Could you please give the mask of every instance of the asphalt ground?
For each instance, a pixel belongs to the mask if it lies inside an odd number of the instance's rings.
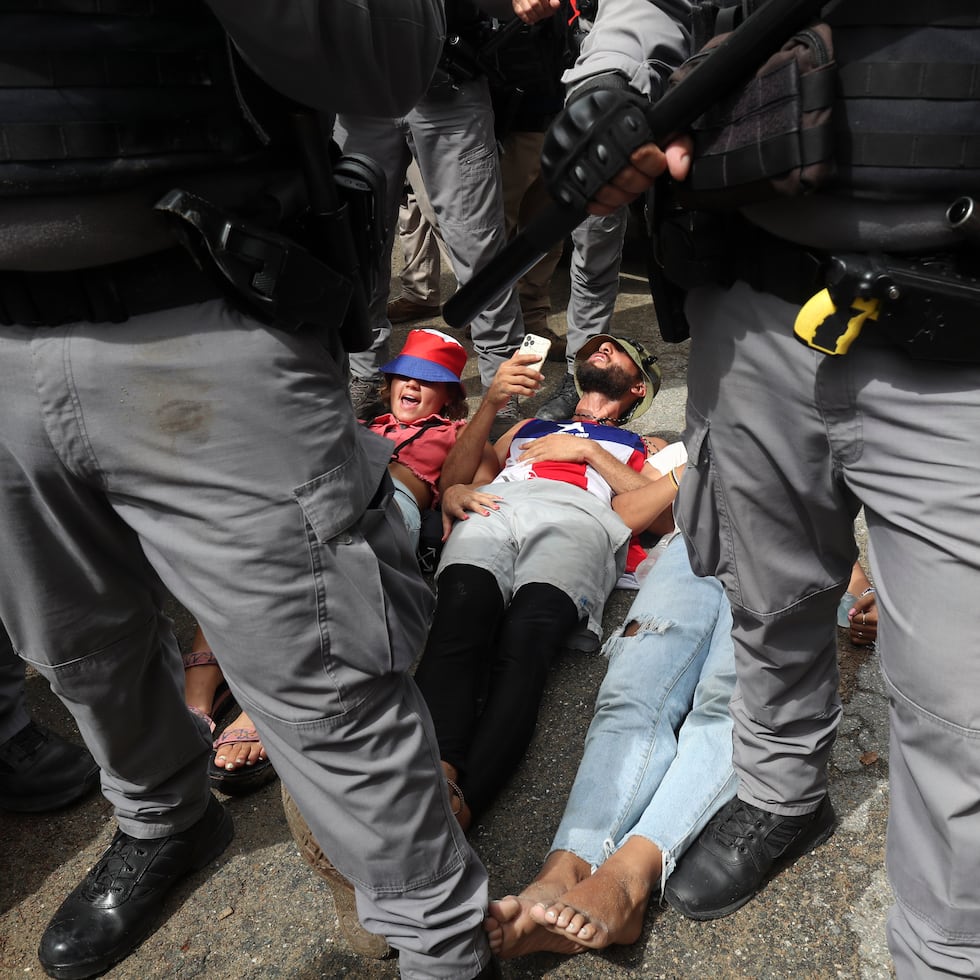
[[[891,897],[883,866],[888,790],[887,702],[874,652],[850,646],[844,631],[838,631],[845,715],[831,761],[831,792],[841,823],[830,841],[777,876],[755,900],[729,918],[700,924],[652,903],[641,939],[632,946],[569,957],[541,954],[503,963],[503,977],[608,980],[631,977],[674,978],[886,978],[893,975],[884,939],[884,919]],[[120,980],[162,980],[166,978],[397,978],[397,960],[365,960],[351,953],[340,935],[329,890],[300,858],[284,819],[278,781],[247,798],[223,799],[235,818],[236,837],[216,863],[178,885],[162,905],[160,927],[128,958],[105,975]],[[528,756],[494,807],[471,831],[471,841],[488,869],[493,897],[518,891],[532,879],[546,853],[574,776],[605,662],[599,656],[567,652],[556,662]],[[110,841],[115,826],[107,803],[97,794],[63,811],[39,816],[0,812],[0,978],[44,976],[35,953],[46,922]],[[636,337],[660,356],[665,384],[650,413],[633,428],[674,438],[682,431],[687,344],[665,345],[658,336],[639,251],[631,237],[614,322],[614,330]],[[71,718],[39,676],[30,675],[27,690],[36,720],[77,741]],[[607,606],[603,628],[607,635],[624,620],[633,593],[616,591]],[[568,270],[560,267],[554,283],[553,329],[563,333]],[[185,649],[194,628],[187,612],[174,605],[172,613]],[[547,362],[549,386],[560,381],[564,366]],[[392,344],[397,346],[410,326],[442,324],[435,320],[398,327]],[[133,731],[133,741],[161,736],[159,732]],[[470,364],[471,391],[479,393],[479,382]],[[547,390],[524,406],[530,415]],[[444,279],[444,297],[451,293],[452,282]],[[865,535],[859,522],[857,536],[863,548]]]

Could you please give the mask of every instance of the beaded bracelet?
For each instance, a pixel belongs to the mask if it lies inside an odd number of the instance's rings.
[[[870,586],[860,594],[858,598],[862,598],[867,595],[876,593],[876,590],[874,586]]]

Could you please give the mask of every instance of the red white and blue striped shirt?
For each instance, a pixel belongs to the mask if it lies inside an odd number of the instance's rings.
[[[646,450],[640,436],[630,431],[614,427],[580,422],[559,422],[540,419],[531,419],[521,427],[513,439],[503,469],[493,482],[518,482],[536,479],[550,479],[576,486],[588,491],[610,506],[614,494],[610,485],[595,469],[584,463],[539,461],[533,463],[517,462],[527,442],[555,433],[564,433],[596,441],[615,458],[637,472],[642,470],[646,457]]]

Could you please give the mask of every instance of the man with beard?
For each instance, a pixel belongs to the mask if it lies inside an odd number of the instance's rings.
[[[491,803],[522,758],[532,735],[550,663],[579,625],[598,639],[604,603],[625,569],[643,557],[640,547],[630,548],[631,532],[610,506],[614,495],[646,485],[657,476],[646,463],[647,450],[641,437],[620,427],[647,410],[661,383],[655,360],[637,342],[601,334],[580,350],[576,376],[581,396],[569,421],[528,419],[510,429],[493,447],[484,448],[498,407],[524,384],[523,394],[533,393],[542,376],[528,365],[534,356],[519,353],[502,365],[481,405],[447,459],[442,476],[444,524],[459,521],[448,536],[437,573],[438,597],[427,645],[415,678],[432,714],[454,811],[464,831]],[[664,521],[668,529],[673,492],[664,494]]]

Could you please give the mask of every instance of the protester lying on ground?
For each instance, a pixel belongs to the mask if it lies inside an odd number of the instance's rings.
[[[497,409],[493,399],[505,397],[495,382],[443,467],[443,519],[458,519],[447,539],[437,573],[437,605],[426,646],[416,677],[434,722],[454,809],[464,830],[487,808],[521,760],[532,735],[549,666],[569,635],[582,622],[599,636],[603,605],[624,568],[631,531],[609,506],[616,494],[647,485],[652,479],[641,437],[618,427],[647,409],[660,383],[654,361],[637,342],[602,336],[581,356],[577,375],[582,394],[571,421],[526,420],[508,431],[488,454],[484,445]],[[674,487],[663,504],[669,510]]]
[[[549,854],[534,881],[518,895],[491,902],[486,926],[492,950],[505,959],[539,951],[571,953],[634,942],[640,937],[650,896],[659,896],[679,857],[716,811],[735,794],[735,778],[731,758],[731,719],[727,708],[735,680],[730,607],[718,580],[693,575],[683,539],[675,533],[635,598],[622,628],[605,643],[609,667],[601,686],[578,771]]]
[[[414,547],[418,548],[423,514],[438,504],[438,483],[443,463],[454,445],[468,413],[465,390],[461,378],[467,357],[465,349],[453,338],[435,329],[418,329],[410,332],[399,355],[381,368],[384,379],[380,396],[387,410],[368,423],[370,429],[394,443],[395,447],[388,468],[395,486],[395,497]]]

